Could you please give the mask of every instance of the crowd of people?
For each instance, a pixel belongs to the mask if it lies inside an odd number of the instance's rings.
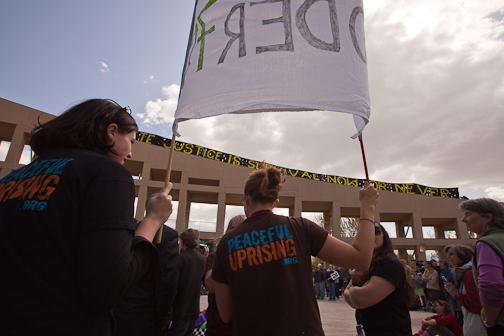
[[[420,301],[426,310],[433,310],[436,314],[425,318],[417,335],[504,335],[504,207],[492,199],[465,200],[460,205],[464,224],[479,237],[474,249],[459,244],[445,247],[447,261],[427,260],[416,273],[407,262],[398,259],[386,230],[374,220],[379,194],[369,181],[359,190],[360,214],[358,231],[351,245],[332,236],[322,227],[304,218],[281,216],[273,213],[285,181],[281,172],[274,167],[262,168],[251,173],[244,186],[243,197],[244,215],[233,217],[215,252],[199,251],[199,231],[188,229],[179,234],[164,225],[172,212],[171,183],[149,198],[144,218],[135,224],[133,213],[135,186],[124,162],[131,158],[131,147],[138,129],[129,109],[109,100],[92,99],[72,107],[60,116],[35,128],[30,143],[38,159],[0,179],[0,335],[191,335],[200,318],[199,299],[203,283],[209,294],[206,316],[206,336],[249,335],[324,335],[317,300],[339,300],[340,295],[355,310],[358,335],[412,335],[409,309]],[[329,267],[312,266],[312,257],[323,260]],[[164,233],[160,244],[154,240],[160,227]],[[24,206],[26,201],[37,206]]]
[[[355,270],[351,269],[351,270],[340,267],[329,265],[328,268],[324,268],[321,262],[317,266],[313,265],[312,267],[312,271],[314,279],[314,283],[317,299],[322,300],[326,297],[330,300],[334,301],[339,300],[342,295],[342,291],[346,288]],[[321,283],[317,286],[317,282]]]

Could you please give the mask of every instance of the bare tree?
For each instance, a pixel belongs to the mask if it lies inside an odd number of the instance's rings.
[[[340,219],[341,235],[343,237],[355,237],[357,233],[359,226],[359,221],[357,218],[351,217],[343,217]]]
[[[352,238],[356,236],[358,229],[359,225],[359,221],[357,218],[351,217],[343,217],[340,219],[341,237],[350,237]],[[322,227],[325,227],[325,223],[324,219],[323,214],[317,214],[314,218],[315,223],[316,223]],[[331,229],[329,229],[329,234],[332,234]]]

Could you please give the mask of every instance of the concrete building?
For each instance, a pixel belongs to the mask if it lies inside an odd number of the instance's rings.
[[[393,238],[393,243],[401,258],[407,258],[407,252],[415,254],[415,260],[426,260],[426,251],[431,250],[437,251],[440,259],[446,259],[443,249],[446,245],[455,244],[474,245],[475,239],[469,238],[465,224],[461,222],[461,213],[458,209],[459,199],[384,191],[380,191],[380,201],[378,205],[375,220],[395,224],[397,238]],[[175,151],[171,179],[174,186],[171,193],[178,206],[176,217],[171,219],[176,230],[180,232],[189,227],[196,228],[191,217],[191,206],[196,203],[211,204],[216,209],[214,226],[207,232],[201,231],[201,239],[214,240],[222,236],[225,228],[226,208],[230,206],[242,206],[242,196],[244,183],[253,169]],[[281,193],[278,207],[288,209],[288,215],[299,216],[304,212],[319,212],[323,217],[324,225],[334,236],[351,243],[352,237],[341,237],[340,218],[359,218],[358,188],[357,187],[287,176],[285,186]],[[24,164],[19,159],[29,157],[29,145],[30,133],[39,118],[42,122],[55,116],[0,98],[0,138],[3,150],[8,150],[4,158],[0,158],[0,179]],[[169,149],[137,141],[132,148],[133,159],[126,162],[126,166],[133,175],[138,201],[136,205],[136,219],[142,219],[145,209],[145,201],[147,196],[163,187],[167,171]],[[424,237],[424,229],[430,227],[432,233],[430,237]]]

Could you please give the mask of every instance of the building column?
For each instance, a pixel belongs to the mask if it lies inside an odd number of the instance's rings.
[[[457,222],[455,226],[456,233],[457,237],[457,239],[469,239],[469,235],[468,232],[467,227],[461,220],[457,219],[455,219]]]
[[[410,221],[410,225],[412,228],[413,232],[413,236],[417,243],[415,247],[415,253],[417,260],[425,260],[426,258],[426,252],[425,254],[426,247],[424,243],[422,227],[422,222],[421,215],[418,213],[412,213]],[[420,250],[423,249],[423,251]]]
[[[16,126],[6,158],[5,162],[8,162],[18,164],[22,154],[27,139],[25,133],[25,127],[22,125],[16,125]]]
[[[417,245],[415,248],[415,252],[416,260],[418,261],[422,260],[426,260],[426,256],[425,249],[422,253],[420,250],[420,245]]]
[[[216,232],[218,236],[222,236],[224,233],[225,220],[226,200],[226,193],[224,192],[219,192],[218,197],[218,208],[217,215]]]
[[[401,221],[397,221],[395,222],[396,226],[397,237],[400,238],[405,238],[406,236],[405,229],[404,231],[405,226],[403,222]]]
[[[322,217],[323,225],[322,225],[327,231],[331,232],[331,223],[332,211],[326,210],[322,212]]]
[[[149,195],[147,195],[148,191],[147,183],[150,179],[150,162],[144,162],[142,167],[141,178],[137,183],[139,183],[138,199],[136,213],[136,219],[141,218],[143,219],[146,208],[145,209],[145,204]]]
[[[134,217],[140,220],[144,218],[145,211],[146,209],[145,205],[147,198],[147,186],[145,185],[140,185],[138,190],[137,201],[137,206],[135,214],[137,215]]]
[[[302,198],[300,197],[295,197],[294,206],[293,216],[296,217],[300,217],[302,212]]]
[[[409,265],[409,257],[405,248],[402,248],[398,249],[398,255],[399,259],[404,259]]]
[[[422,221],[421,216],[419,213],[413,213],[411,217],[410,224],[413,230],[413,233],[414,239],[421,240],[423,240]]]
[[[332,207],[331,212],[332,210],[331,222],[332,236],[333,236],[337,238],[341,238],[341,227],[340,223],[341,217],[341,210],[340,203],[338,202],[332,202]]]
[[[377,208],[376,206],[374,218],[375,222],[380,223],[381,221],[381,216],[379,210],[378,206]]]

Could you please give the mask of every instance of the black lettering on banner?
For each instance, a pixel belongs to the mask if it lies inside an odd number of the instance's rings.
[[[362,7],[358,6],[357,6],[352,11],[349,24],[350,32],[354,47],[357,53],[363,62],[367,64],[367,60],[365,55],[362,52],[359,46],[355,29],[356,20],[358,15],[361,14],[364,16],[364,12]]]
[[[296,24],[301,34],[306,41],[312,46],[316,48],[328,51],[339,52],[340,50],[340,43],[339,30],[336,7],[335,0],[307,0],[298,8],[296,15]],[[329,8],[329,15],[332,35],[333,37],[333,43],[328,43],[314,36],[311,32],[306,22],[306,14],[308,10],[314,3],[319,1],[327,1]]]
[[[232,7],[232,8],[226,19],[225,24],[225,34],[231,37],[221,55],[219,59],[218,64],[223,63],[228,51],[236,39],[239,39],[239,58],[246,56],[246,49],[245,38],[244,25],[245,15],[244,11],[245,3],[239,3]],[[229,21],[231,17],[237,9],[240,9],[240,14],[239,25],[240,33],[235,33],[231,32],[229,28]]]
[[[256,54],[269,51],[294,51],[293,39],[292,34],[291,19],[290,0],[265,0],[258,2],[250,2],[250,6],[261,4],[282,2],[282,17],[271,19],[263,20],[263,25],[283,22],[285,35],[285,43],[281,44],[265,46],[260,46],[256,47]]]
[[[192,144],[176,141],[175,148],[176,150],[184,153],[225,163],[249,168],[250,169],[260,169],[260,161],[245,158]],[[407,184],[403,183],[388,183],[377,181],[371,181],[375,186],[377,190],[379,190],[409,194],[415,194],[427,196],[433,196],[449,198],[459,198],[459,193],[458,188],[435,188],[411,183]],[[285,175],[295,177],[335,184],[358,187],[363,187],[366,179],[357,179],[339,176],[319,174],[300,170],[295,170],[265,163],[266,168],[271,166],[281,170]],[[136,140],[142,142],[166,148],[170,148],[171,144],[171,139],[164,138],[160,136],[143,132],[138,132]],[[14,187],[14,185],[8,185],[5,189]],[[6,177],[1,182],[7,182]],[[3,189],[0,189],[0,196],[1,194]]]

